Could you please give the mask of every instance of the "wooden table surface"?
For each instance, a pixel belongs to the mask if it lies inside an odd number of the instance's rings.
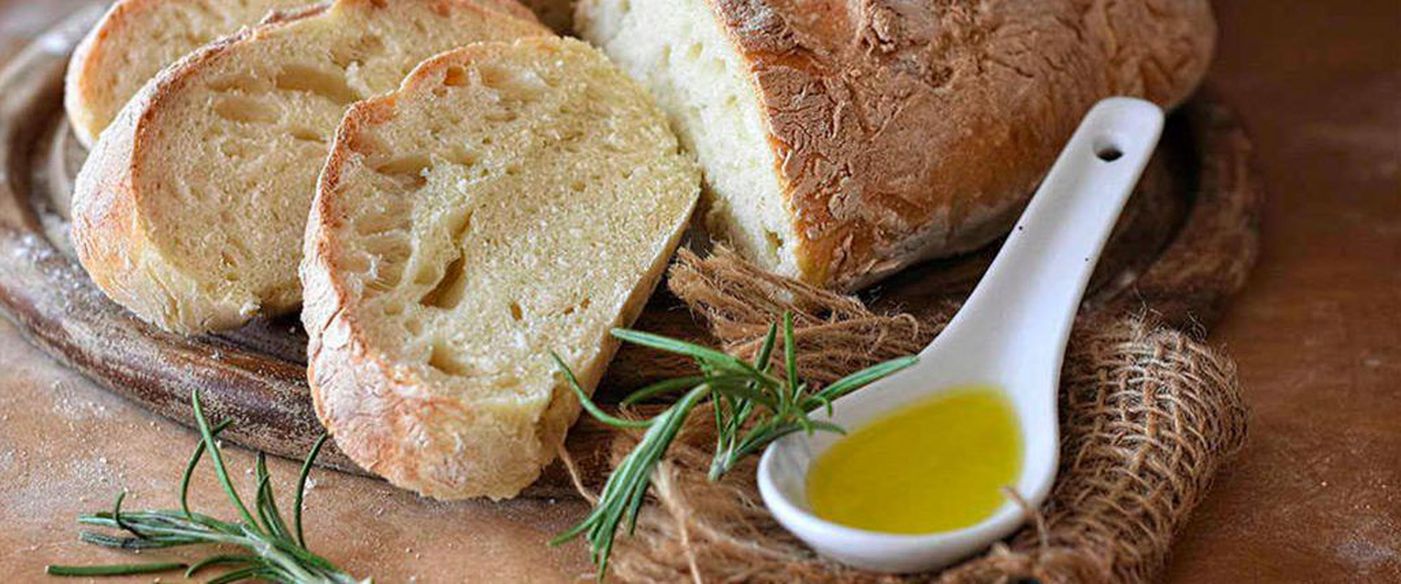
[[[1181,535],[1167,574],[1171,582],[1286,582],[1401,581],[1401,2],[1390,0],[1218,0],[1221,40],[1212,80],[1237,107],[1256,140],[1259,166],[1269,190],[1262,260],[1248,287],[1211,339],[1235,355],[1253,412],[1249,444]],[[106,508],[119,488],[129,488],[131,507],[170,507],[184,460],[195,443],[193,434],[112,396],[31,349],[8,322],[0,320],[0,550],[0,573],[5,581],[37,581],[45,564],[56,561],[101,562],[119,558],[76,542],[75,514]],[[568,581],[589,571],[582,547],[545,548],[544,541],[579,517],[584,509],[577,501],[443,504],[422,501],[377,482],[318,471],[307,502],[310,545],[357,574],[375,574],[377,581]],[[50,22],[89,0],[0,0],[0,63]],[[226,513],[212,481],[201,481],[196,503]],[[296,465],[274,460],[272,470],[285,490]],[[239,451],[231,458],[234,468],[247,468],[252,458]]]

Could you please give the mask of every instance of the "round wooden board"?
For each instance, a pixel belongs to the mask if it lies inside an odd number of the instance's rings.
[[[305,336],[295,317],[254,323],[233,333],[186,338],[155,330],[107,299],[92,285],[71,253],[66,220],[72,181],[86,154],[73,138],[62,116],[62,76],[68,55],[100,12],[84,11],[43,36],[0,74],[0,308],[37,346],[106,387],[158,413],[190,424],[190,394],[198,389],[213,418],[236,422],[223,436],[240,445],[283,456],[300,457],[321,433],[312,409],[305,376]],[[1151,311],[1171,326],[1205,328],[1217,317],[1228,299],[1242,284],[1257,254],[1257,216],[1263,194],[1251,170],[1249,142],[1229,111],[1206,94],[1196,98],[1170,119],[1165,141],[1116,231],[1092,285],[1088,311]],[[875,307],[915,312],[971,289],[998,247],[994,245],[981,252],[918,266],[864,294]],[[605,403],[652,379],[676,373],[684,364],[625,346],[598,391]],[[682,338],[704,339],[707,334],[676,299],[659,290],[635,327]],[[585,417],[571,432],[567,447],[587,478],[601,479],[607,455],[608,431]],[[551,497],[574,493],[571,482],[557,463],[526,494]],[[359,470],[332,447],[321,458],[320,463],[354,473]]]

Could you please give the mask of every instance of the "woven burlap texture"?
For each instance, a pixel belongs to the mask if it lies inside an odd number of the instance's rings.
[[[645,504],[633,537],[620,536],[612,561],[612,575],[622,581],[649,582],[1020,582],[1147,582],[1162,570],[1174,536],[1203,497],[1222,464],[1244,443],[1246,414],[1232,360],[1179,332],[1157,327],[1139,318],[1087,315],[1078,320],[1063,371],[1060,404],[1062,442],[1059,478],[1045,506],[1028,512],[1028,523],[1019,533],[984,554],[939,573],[893,576],[860,572],[820,559],[779,526],[763,507],[754,484],[753,460],[717,484],[705,479],[710,456],[706,416],[698,414],[658,469],[653,497]],[[801,376],[816,383],[829,382],[862,367],[918,351],[938,333],[957,305],[922,311],[923,317],[875,315],[859,301],[767,274],[722,249],[703,260],[684,250],[670,273],[669,288],[711,325],[712,332],[733,354],[750,357],[767,327],[786,311],[795,313]],[[628,451],[636,437],[626,436],[614,443],[614,464]]]

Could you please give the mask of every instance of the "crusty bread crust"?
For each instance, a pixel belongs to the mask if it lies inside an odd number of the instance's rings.
[[[294,310],[302,301],[293,268],[286,277],[290,284],[272,292],[235,285],[213,287],[198,279],[199,271],[187,266],[184,258],[164,247],[156,230],[170,227],[149,225],[151,211],[157,204],[146,191],[139,163],[162,137],[155,135],[154,121],[166,109],[162,105],[171,100],[210,64],[226,57],[233,47],[275,33],[278,29],[325,14],[339,4],[379,5],[386,0],[338,0],[270,14],[259,26],[246,28],[197,50],[161,72],[128,103],[94,147],[77,178],[73,206],[73,240],[80,261],[99,289],[141,318],[167,331],[188,334],[237,328],[257,314],[276,315]],[[549,34],[539,23],[509,16],[497,7],[513,0],[433,0],[445,8],[450,6],[469,11],[501,11],[502,31],[528,31],[532,34]]]
[[[924,258],[945,256],[973,249],[1004,233],[1085,112],[1099,98],[1132,94],[1171,108],[1187,97],[1203,77],[1213,51],[1215,26],[1208,0],[1079,2],[1070,0],[1010,0],[998,2],[948,2],[888,0],[704,0],[742,58],[762,108],[779,176],[799,240],[795,252],[800,276],[811,283],[845,289],[861,288]],[[608,0],[581,0],[575,24],[588,39],[592,27],[613,28],[616,23],[596,23],[595,5]]]
[[[924,257],[947,255],[973,249],[1004,233],[1082,116],[1097,100],[1114,95],[1135,95],[1171,108],[1186,98],[1204,76],[1214,45],[1215,22],[1207,0],[1160,2],[1129,0],[1098,3],[1028,0],[973,5],[862,0],[834,1],[833,21],[797,17],[780,2],[712,0],[717,14],[747,57],[764,103],[803,244],[798,258],[808,280],[846,288],[861,287]]]
[[[428,60],[410,75],[399,92],[357,104],[346,114],[323,172],[308,227],[302,273],[305,301],[302,318],[309,335],[309,374],[316,411],[342,451],[363,467],[400,486],[434,498],[455,499],[474,497],[511,498],[539,477],[540,470],[553,459],[580,410],[576,397],[556,378],[546,406],[536,414],[500,411],[458,395],[444,395],[431,389],[436,382],[423,367],[386,356],[383,342],[375,343],[364,319],[378,317],[363,307],[366,286],[338,258],[344,258],[349,216],[357,210],[339,200],[348,167],[362,163],[359,144],[371,127],[394,122],[401,100],[440,89],[446,71],[474,61],[488,60],[507,43],[478,43]],[[642,311],[680,239],[699,194],[699,171],[680,154],[673,138],[669,158],[652,166],[682,169],[686,191],[646,194],[684,201],[675,217],[665,217],[669,231],[657,254],[608,327],[630,325]],[[619,344],[606,334],[585,361],[570,364],[583,387],[590,391],[597,385]],[[537,37],[515,41],[516,48],[585,46],[577,41]],[[653,107],[649,115],[626,122],[666,128],[662,114]]]

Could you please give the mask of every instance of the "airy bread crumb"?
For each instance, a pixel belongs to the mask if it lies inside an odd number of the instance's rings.
[[[353,106],[341,126],[313,206],[302,273],[307,296],[302,318],[310,336],[310,373],[317,412],[347,456],[397,485],[435,498],[512,497],[535,480],[556,452],[580,408],[549,355],[556,351],[591,392],[616,348],[610,329],[628,325],[642,309],[674,251],[699,195],[700,176],[646,93],[596,50],[576,40],[532,38],[509,43],[479,43],[430,59],[413,72],[399,92]]]
[[[706,229],[766,270],[792,277],[802,276],[794,253],[799,240],[777,171],[780,162],[768,141],[757,89],[748,79],[749,67],[703,0],[657,2],[618,0],[582,0],[578,5],[582,37],[603,49],[635,78],[643,81],[670,117],[685,146],[698,158],[706,175],[702,215]]]

